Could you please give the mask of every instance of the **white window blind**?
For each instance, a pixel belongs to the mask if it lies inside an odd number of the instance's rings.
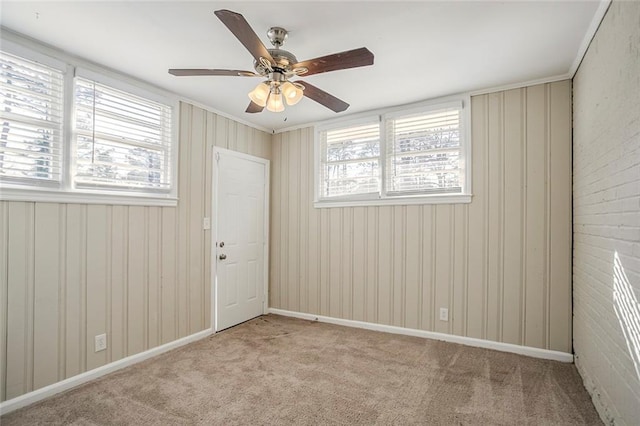
[[[461,148],[461,105],[398,116],[388,116],[385,123],[387,147],[386,189],[388,195],[436,194],[441,193],[460,193],[462,189]]]
[[[171,118],[172,110],[170,106],[121,91],[85,78],[76,77],[74,98],[75,118],[75,172],[74,181],[77,187],[107,187],[115,189],[169,192],[171,187]]]
[[[62,141],[64,72],[5,52],[0,52],[0,93],[2,105],[0,116],[2,127],[0,135],[0,179],[5,182],[27,186],[50,185],[58,185],[62,175]]]
[[[320,133],[321,154],[320,171],[321,175],[319,193],[321,198],[339,197],[349,195],[380,193],[380,139],[379,122],[375,122],[322,131]]]
[[[331,121],[316,128],[316,191],[314,205],[320,207],[426,204],[439,203],[466,203],[471,202],[469,120],[469,97],[453,96],[411,106],[382,110],[347,121]]]

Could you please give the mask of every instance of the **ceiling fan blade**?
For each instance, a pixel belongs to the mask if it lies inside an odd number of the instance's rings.
[[[339,70],[360,67],[374,64],[374,54],[364,47],[358,49],[337,53],[321,57],[300,62],[293,65],[293,69],[300,68],[308,68],[307,72],[301,75],[305,76]]]
[[[270,54],[246,20],[241,14],[227,10],[218,10],[214,12],[217,16],[246,48],[259,63],[261,58],[264,58],[274,65],[275,62]]]
[[[252,101],[251,101],[245,112],[248,113],[258,113],[263,111],[264,107],[262,107]]]
[[[349,104],[330,94],[312,85],[305,81],[297,81],[294,83],[298,83],[305,87],[303,92],[305,96],[336,112],[336,113],[344,111],[349,107]]]
[[[250,71],[236,70],[214,69],[169,69],[168,72],[175,76],[233,76],[256,77],[260,77],[260,75],[256,73]]]

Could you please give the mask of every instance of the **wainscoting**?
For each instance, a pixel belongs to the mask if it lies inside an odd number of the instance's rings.
[[[571,353],[571,80],[472,97],[473,198],[471,204],[331,208],[317,209],[313,207],[313,127],[275,134],[273,138],[270,307],[278,309],[457,335]],[[439,307],[449,308],[449,322],[438,320]]]
[[[211,187],[212,149],[214,145],[270,159],[271,135],[182,102],[180,109],[179,201],[177,207],[158,207],[20,202],[0,202],[0,353],[0,400],[4,401],[135,354],[210,328],[210,230],[203,230],[203,217],[211,217]],[[94,352],[94,335],[107,333],[107,351]]]

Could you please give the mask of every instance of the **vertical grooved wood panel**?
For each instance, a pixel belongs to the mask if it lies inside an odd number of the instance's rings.
[[[404,256],[404,262],[403,269],[405,270],[403,304],[402,308],[404,313],[403,318],[402,325],[409,328],[418,329],[419,325],[420,300],[419,295],[420,286],[422,237],[421,206],[407,206],[403,232],[405,233]]]
[[[341,304],[340,308],[342,317],[352,317],[352,301],[353,281],[352,277],[353,261],[352,257],[353,249],[353,208],[343,209],[343,215],[342,219],[343,223],[341,252],[342,256],[341,261],[341,269],[342,275],[341,280],[343,284],[341,294]]]
[[[279,288],[278,300],[282,303],[290,304],[288,299],[290,291],[285,284],[289,282],[288,271],[288,250],[289,244],[287,216],[282,214],[277,217],[280,222],[279,245],[280,256],[279,257],[279,270],[280,282],[283,283]],[[289,181],[291,177],[291,173],[289,159],[289,150],[282,150],[279,152],[282,163],[288,165],[280,170],[281,178],[278,187],[274,189],[281,193],[280,199],[280,212],[288,211],[289,205]],[[287,134],[282,137],[288,138],[291,137]]]
[[[300,309],[300,287],[302,283],[299,276],[299,248],[300,250],[299,237],[301,231],[298,211],[300,198],[300,172],[301,174],[299,154],[300,144],[291,144],[288,154],[288,164],[287,168],[289,172],[288,178],[285,182],[287,195],[286,199],[288,210],[291,214],[288,216],[289,220],[285,229],[288,231],[285,255],[282,259],[287,262],[286,280],[289,284],[285,291],[286,297],[286,303],[296,311]],[[296,139],[300,139],[301,133],[299,130],[293,132],[292,137]]]
[[[227,133],[228,120],[221,116],[216,115],[215,124],[215,130],[214,145],[223,148],[229,148],[228,142]],[[185,119],[186,122],[186,116]]]
[[[376,312],[377,322],[388,325],[392,325],[391,308],[393,301],[392,295],[393,263],[393,207],[385,206],[379,208],[377,231],[378,231],[377,257],[375,263],[377,270],[377,310]],[[334,282],[334,286],[340,284]]]
[[[472,163],[472,184],[473,198],[468,208],[469,212],[467,223],[469,231],[467,239],[468,253],[468,296],[469,302],[467,316],[467,336],[477,338],[485,338],[486,288],[487,253],[486,244],[486,210],[488,189],[485,176],[487,171],[488,153],[488,123],[490,115],[489,104],[489,99],[486,95],[471,98]]]
[[[213,198],[212,189],[213,163],[214,165],[213,155],[215,128],[215,120],[216,114],[207,111],[206,118],[205,129],[204,154],[203,158],[205,171],[204,174],[204,209],[203,216],[212,218],[212,202]],[[206,283],[211,280],[212,233],[209,231],[204,231],[203,240],[204,251],[203,256],[203,282]],[[211,306],[212,284],[204,285],[201,289],[203,295],[201,300],[203,321],[203,328],[209,328],[212,326],[211,321]],[[250,153],[256,151],[255,128],[248,132],[250,136],[248,143]]]
[[[453,206],[443,204],[435,206],[435,215],[434,222],[436,223],[434,239],[435,243],[435,260],[434,264],[435,274],[433,283],[435,291],[432,308],[435,326],[434,331],[445,333],[450,333],[449,326],[449,322],[444,322],[439,319],[439,312],[440,308],[446,308],[450,306],[449,295],[449,290],[452,284],[451,270],[450,266],[453,261],[451,254],[451,248],[453,244],[452,237],[452,230],[453,224],[451,220],[451,211]]]
[[[329,244],[330,239],[329,234],[330,224],[329,219],[330,209],[323,209],[320,213],[321,215],[320,232],[320,253],[319,257],[321,273],[320,274],[320,283],[318,295],[320,306],[320,315],[329,315],[329,286],[330,280],[329,273],[330,269]],[[286,212],[281,212],[281,217],[285,216]],[[282,304],[275,306],[287,306]]]
[[[64,310],[61,314],[64,322],[64,331],[62,343],[65,348],[65,370],[64,379],[73,376],[83,371],[82,364],[82,353],[85,348],[82,334],[81,317],[83,300],[81,296],[81,289],[84,284],[83,268],[86,263],[86,252],[82,250],[85,236],[84,231],[84,206],[72,204],[67,206],[66,223],[66,244],[65,248],[66,256],[64,285],[65,293]]]
[[[527,172],[526,186],[527,190],[527,218],[525,226],[526,239],[525,256],[526,263],[525,290],[525,316],[524,323],[525,327],[524,344],[528,346],[539,347],[545,347],[544,306],[544,292],[546,276],[545,264],[547,259],[545,239],[546,223],[546,170],[545,141],[547,124],[545,111],[546,101],[546,90],[545,85],[533,86],[527,90],[527,124],[526,128]]]
[[[503,255],[503,288],[502,292],[503,306],[502,341],[507,343],[518,344],[522,341],[522,285],[524,244],[523,233],[523,223],[524,170],[523,166],[524,156],[523,144],[524,140],[524,124],[521,119],[523,112],[524,89],[516,89],[505,92],[504,99],[504,140],[512,142],[504,144],[504,174],[510,178],[504,180],[504,217],[502,225],[504,238]]]
[[[571,82],[563,81],[477,96],[471,99],[472,166],[473,198],[471,204],[326,208],[313,208],[313,171],[314,137],[312,127],[273,136],[272,210],[271,307],[440,332],[569,352],[571,348],[570,252],[571,142]],[[440,307],[449,308],[449,322],[439,320]]]
[[[220,146],[271,159],[272,135],[181,102],[180,106],[178,207],[152,207],[119,205],[0,202],[0,402],[53,383],[210,327],[211,307],[210,255],[211,232],[203,229],[203,217],[211,217],[213,146]],[[107,333],[107,351],[94,352],[94,336]],[[301,199],[305,191],[301,186],[298,190]]]
[[[188,336],[189,320],[189,271],[190,267],[189,260],[191,244],[189,244],[189,207],[191,203],[193,182],[190,167],[193,127],[193,111],[195,107],[182,102],[180,117],[180,145],[179,166],[180,174],[178,195],[181,201],[177,208],[177,245],[179,249],[176,254],[178,260],[177,264],[178,272],[176,293],[177,307],[177,338]],[[226,134],[223,138],[226,146]]]
[[[241,152],[247,153],[249,150],[249,141],[247,135],[247,127],[243,125],[239,124],[237,127],[237,131],[235,141],[236,141],[235,146],[231,149]]]
[[[392,302],[390,307],[391,311],[391,324],[397,326],[404,326],[403,316],[404,300],[404,268],[406,256],[405,247],[405,216],[406,206],[393,206],[393,237],[390,241],[392,248],[392,261],[391,298]]]
[[[181,210],[185,212],[185,217],[187,224],[188,255],[186,260],[188,269],[186,278],[188,314],[186,335],[192,334],[204,328],[204,315],[203,309],[204,285],[205,280],[204,273],[204,235],[202,222],[205,211],[203,190],[197,191],[190,190],[189,203],[181,206]],[[189,145],[190,157],[187,157],[190,188],[205,188],[206,134],[206,112],[198,108],[192,107],[191,116],[191,128]]]
[[[366,251],[366,207],[355,207],[353,215],[353,243],[352,276],[353,282],[352,287],[353,311],[352,315],[354,320],[365,321],[366,301]]]
[[[343,258],[342,253],[342,227],[343,223],[342,218],[342,209],[330,209],[329,214],[328,228],[325,232],[329,232],[329,255],[328,259],[329,281],[329,305],[328,316],[341,317],[342,309],[341,301],[342,293],[342,280],[341,271]],[[286,267],[292,267],[288,263]]]
[[[282,192],[279,187],[275,187],[281,183],[280,173],[280,169],[274,167],[271,171],[270,185],[271,189],[270,236],[270,273],[269,277],[271,285],[269,290],[269,306],[281,305],[280,298],[280,269],[281,249],[280,244],[282,240],[280,236],[281,218],[281,196]],[[273,160],[277,159],[281,162],[281,143],[274,143],[273,150]],[[274,141],[278,141],[282,137],[282,133],[274,136]]]
[[[108,348],[111,361],[115,361],[126,357],[126,342],[127,338],[126,323],[127,295],[128,245],[127,232],[128,230],[126,213],[127,213],[126,207],[122,206],[113,206],[111,218],[111,262],[110,269],[111,273],[110,294],[111,301],[110,322],[110,326],[111,334],[107,336]]]
[[[378,299],[378,284],[377,261],[377,249],[379,240],[377,231],[378,227],[378,220],[379,210],[376,208],[366,207],[366,234],[365,238],[366,252],[366,274],[365,297],[366,311],[365,320],[371,322],[378,322],[378,313],[377,309]]]
[[[566,352],[572,352],[571,310],[566,307],[571,305],[571,288],[565,285],[566,281],[571,281],[572,211],[572,203],[567,194],[572,192],[571,175],[571,168],[566,166],[572,162],[572,147],[562,142],[571,137],[571,100],[563,96],[564,92],[571,90],[571,81],[566,81],[561,85],[551,86],[550,101],[549,178],[553,185],[549,185],[549,254],[549,258],[563,260],[559,261],[549,262],[549,298],[547,332],[550,346],[559,348]]]
[[[177,237],[176,232],[177,222],[176,209],[172,208],[163,208],[162,213],[161,256],[161,292],[160,296],[161,302],[161,344],[167,343],[178,338],[177,321],[177,313],[178,309],[176,293],[177,291],[177,248],[175,242]]]
[[[313,133],[311,129],[307,129],[305,133],[305,139],[307,147],[307,157],[304,164],[307,176],[307,207],[303,209],[308,215],[308,232],[307,271],[307,276],[302,278],[307,280],[307,300],[308,312],[320,314],[320,275],[321,268],[320,255],[320,222],[321,216],[319,210],[308,208],[312,204],[314,195],[313,156]],[[276,191],[272,191],[272,196],[274,201],[277,196]],[[271,173],[278,173],[278,169],[274,167]],[[274,153],[277,145],[273,144]],[[270,290],[273,283],[273,280],[270,284]],[[276,254],[272,251],[270,255]]]
[[[146,320],[145,315],[146,295],[145,252],[146,244],[145,207],[131,206],[128,210],[128,242],[127,295],[127,328],[126,355],[130,356],[145,350]]]
[[[244,126],[234,121],[227,119],[227,148],[233,150],[237,150],[238,143],[237,138],[238,127]]]
[[[147,210],[147,239],[148,245],[146,262],[148,271],[147,276],[147,333],[147,348],[155,347],[160,344],[160,324],[161,320],[160,315],[160,285],[161,281],[160,274],[161,267],[160,258],[161,249],[160,234],[160,208],[156,207],[149,207]]]
[[[431,205],[424,205],[422,208],[422,215],[421,222],[419,226],[422,231],[422,256],[420,260],[421,264],[422,276],[420,280],[420,287],[419,291],[421,294],[419,311],[421,320],[419,328],[429,330],[433,329],[434,323],[434,315],[431,307],[434,303],[435,275],[435,253],[434,248],[435,244],[434,219],[435,206]]]
[[[313,180],[313,176],[306,164],[309,157],[309,149],[313,149],[313,145],[306,143],[302,143],[299,148],[298,163],[299,177],[298,194],[300,206],[300,214],[299,229],[302,230],[298,233],[299,241],[299,256],[303,259],[309,259],[309,240],[310,232],[306,231],[309,229],[309,210],[303,207],[313,202],[313,193],[309,191],[309,180]],[[299,294],[300,311],[309,312],[309,274],[308,272],[309,266],[307,262],[299,262],[298,280],[301,287]],[[300,130],[300,139],[307,141],[312,134],[309,128]]]
[[[7,319],[6,398],[10,399],[32,390],[33,330],[33,301],[34,267],[34,203],[10,202],[8,208],[8,220],[10,225],[7,234],[8,257],[7,280],[8,284],[6,313]]]
[[[107,363],[106,351],[95,352],[94,336],[106,333],[107,327],[106,301],[108,284],[107,277],[107,269],[108,253],[110,249],[108,242],[111,237],[107,234],[108,225],[107,209],[102,205],[89,205],[87,211],[86,261],[88,266],[86,273],[86,293],[85,300],[86,306],[85,310],[86,320],[86,368],[89,370],[103,365]]]
[[[497,341],[501,339],[501,322],[502,306],[501,300],[502,274],[502,243],[503,215],[502,200],[504,191],[502,186],[503,180],[502,171],[503,167],[504,125],[503,117],[504,111],[504,91],[488,95],[489,99],[488,143],[488,159],[483,168],[486,172],[487,180],[487,195],[488,207],[486,220],[487,238],[487,269],[486,310],[487,314],[486,321],[486,339]]]
[[[8,209],[9,203],[0,200],[0,306],[4,307],[8,306],[8,240],[9,224]],[[0,355],[0,393],[0,401],[6,399],[7,367],[7,319],[8,309],[3,308],[0,314]]]
[[[112,362],[112,354],[111,347],[109,344],[109,340],[112,335],[112,273],[111,266],[113,249],[112,251],[113,231],[112,225],[113,221],[113,206],[105,206],[106,214],[106,224],[105,229],[106,235],[105,262],[105,295],[104,299],[105,311],[105,316],[104,329],[107,339],[107,348],[105,352],[106,364]]]
[[[468,206],[459,204],[454,207],[454,216],[453,220],[454,226],[452,239],[453,241],[453,285],[450,293],[451,295],[450,309],[451,333],[458,335],[466,335],[466,318],[468,306],[466,294],[467,272],[467,253],[466,246],[467,226],[466,217],[468,210]]]
[[[59,296],[60,287],[58,270],[60,263],[60,254],[57,250],[60,239],[60,205],[51,203],[41,203],[36,205],[35,213],[34,272],[34,361],[33,367],[34,383],[34,388],[42,387],[58,381],[58,346],[60,342],[58,338]]]

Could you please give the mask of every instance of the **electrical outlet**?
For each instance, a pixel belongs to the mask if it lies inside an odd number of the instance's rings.
[[[102,334],[100,335],[96,335],[95,338],[95,352],[106,350],[107,346],[107,338],[106,334]]]
[[[203,228],[204,230],[208,230],[211,229],[211,222],[209,217],[204,217],[203,220]]]
[[[440,314],[439,319],[442,321],[448,321],[448,309],[446,308],[440,308]]]

